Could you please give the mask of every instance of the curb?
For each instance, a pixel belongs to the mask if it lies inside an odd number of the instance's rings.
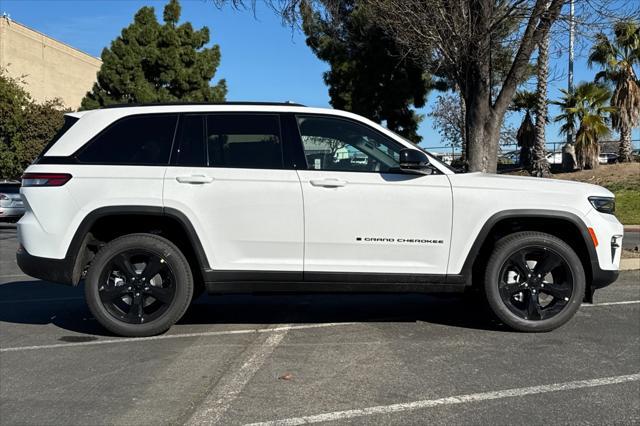
[[[628,258],[624,259],[621,259],[620,262],[619,270],[622,271],[636,270],[640,269],[640,258]]]
[[[640,225],[624,225],[624,231],[627,232],[636,232],[640,231]]]

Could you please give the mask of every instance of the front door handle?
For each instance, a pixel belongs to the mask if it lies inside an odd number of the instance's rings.
[[[215,179],[212,177],[207,176],[203,175],[192,175],[188,176],[180,176],[176,177],[176,180],[180,183],[199,184],[203,184],[210,183]]]
[[[328,178],[324,179],[318,179],[310,180],[311,185],[314,186],[327,187],[329,188],[342,187],[346,186],[347,182],[343,180],[334,178]]]

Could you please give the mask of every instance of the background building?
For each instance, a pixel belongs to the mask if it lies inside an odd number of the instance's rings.
[[[36,102],[41,102],[55,98],[60,98],[66,107],[76,110],[80,106],[81,100],[96,80],[96,75],[102,64],[101,60],[9,19],[5,17],[0,17],[0,67],[4,68],[8,74],[14,78],[24,76],[25,88]]]

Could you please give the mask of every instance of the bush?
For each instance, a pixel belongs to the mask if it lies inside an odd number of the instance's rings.
[[[9,77],[4,70],[0,69],[0,179],[18,179],[24,170],[37,156],[43,149],[46,144],[56,133],[63,123],[65,110],[59,99],[44,102],[40,104],[33,101],[29,94],[22,88],[23,80]]]

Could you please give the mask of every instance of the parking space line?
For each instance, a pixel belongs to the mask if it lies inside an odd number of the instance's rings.
[[[186,423],[188,425],[212,425],[219,424],[223,417],[237,397],[266,361],[283,339],[291,328],[281,327],[279,331],[272,334],[260,345],[251,347],[242,355],[246,361],[241,361],[237,369],[230,369],[230,373],[220,378],[201,404]]]
[[[636,304],[640,303],[640,300],[632,300],[630,301],[607,302],[590,304],[582,304],[581,308],[582,307],[591,307],[606,306],[623,305],[632,304]]]
[[[247,426],[286,426],[342,420],[373,415],[382,415],[414,410],[430,408],[440,406],[517,397],[531,395],[596,387],[638,381],[640,380],[640,373],[591,379],[520,388],[515,388],[503,390],[461,395],[429,400],[425,400],[359,409],[331,412],[314,415],[254,423]]]
[[[31,278],[31,277],[25,274],[9,274],[5,275],[0,275],[0,279],[10,278],[27,277]]]
[[[148,341],[200,337],[205,337],[225,335],[235,335],[267,333],[277,333],[283,331],[300,330],[341,326],[354,325],[360,324],[353,322],[346,322],[342,323],[328,323],[316,324],[290,325],[271,328],[218,331],[189,333],[170,335],[163,335],[147,337],[100,340],[85,342],[70,343],[43,345],[0,348],[0,353],[5,352],[11,352],[62,348],[124,343],[139,343]]]

